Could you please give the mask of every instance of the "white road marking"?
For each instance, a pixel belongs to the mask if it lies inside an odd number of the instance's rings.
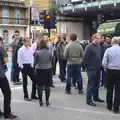
[[[53,106],[53,108],[62,109],[69,111],[74,111],[84,113],[95,114],[109,116],[120,117],[120,114],[109,113],[109,112],[96,111],[84,109],[74,108],[69,107],[57,106]]]
[[[24,88],[22,86],[20,87],[14,87],[10,89],[12,90],[18,90]]]
[[[18,90],[24,88],[21,86],[19,87],[12,87],[11,90],[13,91],[14,90]],[[65,87],[65,84],[56,84],[58,85],[54,85],[57,87]],[[83,88],[87,87],[85,86],[87,85],[83,85]]]

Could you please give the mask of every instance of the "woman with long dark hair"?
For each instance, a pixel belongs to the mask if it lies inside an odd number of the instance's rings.
[[[51,104],[49,103],[50,91],[50,85],[52,78],[52,54],[49,50],[45,41],[43,39],[38,43],[38,47],[41,49],[35,52],[35,66],[36,72],[35,72],[37,84],[38,86],[38,93],[40,106],[42,106],[44,104],[42,100],[43,86],[45,89],[46,104],[47,106]]]

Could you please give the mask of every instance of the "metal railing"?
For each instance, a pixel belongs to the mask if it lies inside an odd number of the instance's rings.
[[[28,19],[24,18],[12,18],[4,17],[0,17],[0,24],[11,24],[24,25],[28,25]]]

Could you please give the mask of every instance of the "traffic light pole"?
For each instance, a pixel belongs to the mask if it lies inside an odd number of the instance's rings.
[[[52,29],[48,28],[48,36],[50,39],[51,30]]]

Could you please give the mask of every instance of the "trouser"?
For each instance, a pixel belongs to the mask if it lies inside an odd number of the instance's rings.
[[[108,69],[108,79],[107,94],[107,99],[106,97],[107,102],[107,106],[108,108],[112,108],[113,105],[114,109],[115,110],[119,110],[120,102],[120,70],[112,70]],[[113,103],[113,90],[115,90],[114,99],[114,106]]]
[[[10,108],[11,100],[11,92],[9,84],[6,76],[2,78],[0,78],[0,87],[4,96],[4,117],[8,117],[11,112],[11,106]]]
[[[19,78],[20,68],[19,68],[17,63],[13,63],[14,70],[13,75],[13,80],[12,78],[13,82],[19,82]]]
[[[46,102],[49,102],[50,92],[50,86],[45,86],[45,94]],[[42,96],[43,90],[43,86],[39,85],[38,86],[38,91],[39,101],[42,102]]]
[[[58,60],[56,55],[54,55],[53,58],[52,62],[53,70],[53,74],[56,74],[56,67]]]
[[[81,77],[82,79],[81,74],[81,65],[77,64],[73,65],[67,65],[67,77],[66,86],[66,90],[69,91],[71,90],[71,80],[73,77],[74,76],[77,81],[78,85],[78,90],[82,90],[83,86],[82,88],[82,81]]]
[[[13,62],[11,65],[11,76],[10,77],[11,81],[13,81],[13,77],[14,69]]]
[[[59,61],[60,69],[60,78],[61,80],[65,80],[66,72],[66,68],[67,60],[60,59]]]
[[[32,68],[30,64],[23,64],[22,74],[23,78],[23,85],[24,97],[28,97],[28,93],[27,86],[28,82],[27,81],[27,76],[29,76],[32,81],[32,91],[31,96],[35,96],[36,92],[36,82],[34,74],[34,68]]]
[[[81,66],[82,70],[84,73],[86,69],[84,63],[82,61]]]
[[[88,81],[87,90],[87,96],[86,100],[87,98],[86,102],[91,102],[92,100],[92,96],[94,100],[99,99],[99,91],[100,77],[100,69],[96,69],[94,70],[87,70]]]
[[[103,68],[101,71],[102,75],[101,86],[104,86],[106,89],[107,87],[108,76],[106,70],[105,72]]]

